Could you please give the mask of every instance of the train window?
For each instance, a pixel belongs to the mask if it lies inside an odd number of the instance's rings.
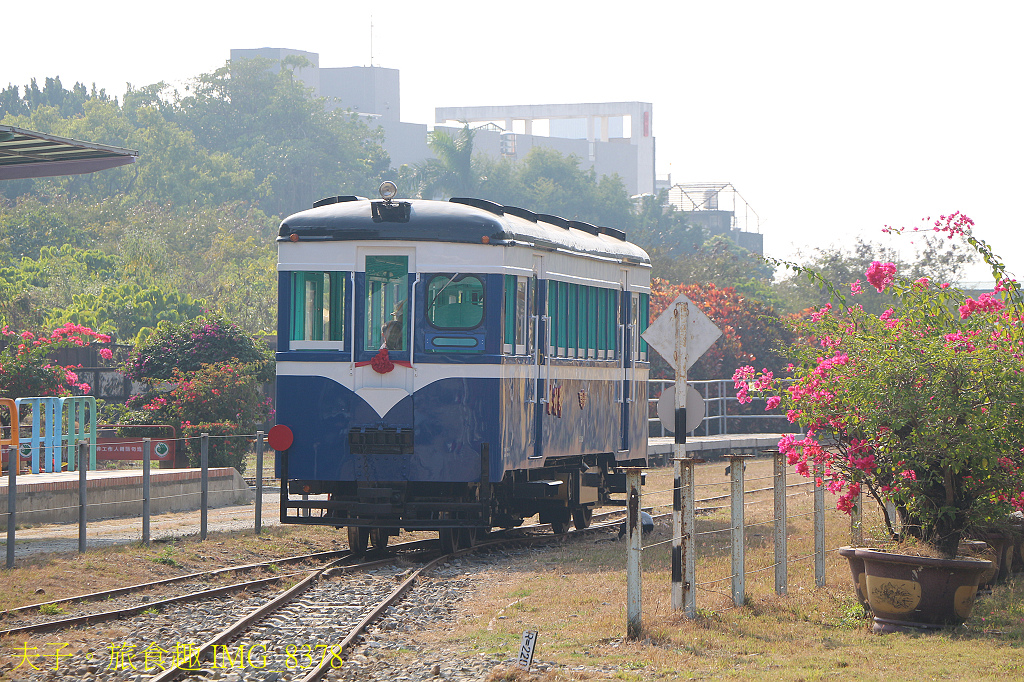
[[[538,294],[537,277],[533,276],[528,281],[528,292],[527,296],[528,302],[527,319],[527,353],[532,354],[536,347],[536,341],[535,336],[536,330],[536,326],[533,321],[538,314]]]
[[[557,348],[556,356],[565,357],[568,355],[567,350],[567,312],[568,284],[564,282],[558,282],[558,302],[556,314],[558,333]]]
[[[428,321],[435,327],[446,329],[469,329],[477,327],[484,318],[484,286],[482,280],[474,275],[445,274],[432,276],[427,284],[426,298],[426,313]]]
[[[515,327],[515,289],[516,277],[511,275],[504,275],[503,312],[502,316],[503,324],[503,338],[504,352],[510,354],[514,351]]]
[[[308,347],[334,347],[344,342],[346,281],[349,273],[339,272],[312,272],[296,271],[291,273],[292,295],[290,341],[300,342],[292,345],[296,349],[307,347],[303,342],[335,342],[330,344],[319,343]]]
[[[608,351],[610,338],[609,327],[609,313],[608,296],[609,290],[605,289],[599,289],[598,313],[599,321],[598,341],[599,357],[608,359],[612,354]]]
[[[649,294],[640,294],[639,314],[640,318],[640,333],[642,334],[647,328],[649,324]],[[648,358],[648,346],[646,341],[640,336],[639,349],[640,347],[640,359],[646,361]]]
[[[567,320],[568,326],[567,357],[572,357],[576,356],[579,345],[578,311],[578,302],[579,286],[571,283],[568,287],[568,315]]]
[[[366,258],[366,282],[365,331],[364,348],[371,351],[386,346],[391,351],[407,351],[408,325],[406,310],[408,291],[408,256],[368,256]]]
[[[526,354],[526,349],[527,307],[527,282],[526,278],[518,277],[516,287],[516,332],[515,336],[516,354]]]

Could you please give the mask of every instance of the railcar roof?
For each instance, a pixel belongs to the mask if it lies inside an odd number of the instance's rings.
[[[507,207],[484,200],[455,198],[449,201],[411,200],[394,201],[390,204],[358,197],[334,197],[316,203],[313,208],[287,217],[280,225],[278,242],[288,242],[294,234],[297,241],[347,241],[383,240],[453,242],[502,246],[523,245],[548,250],[563,250],[597,257],[618,259],[637,264],[650,265],[649,255],[642,249],[626,240],[623,231],[536,213],[514,207]]]

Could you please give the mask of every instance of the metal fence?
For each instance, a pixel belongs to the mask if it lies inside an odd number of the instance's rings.
[[[814,583],[818,588],[826,585],[826,555],[840,548],[826,546],[824,486],[815,484],[815,478],[789,482],[785,456],[775,453],[771,475],[746,479],[746,462],[752,455],[728,455],[728,483],[695,483],[694,466],[699,460],[688,458],[674,460],[674,485],[664,490],[642,490],[645,497],[671,492],[673,499],[672,538],[644,545],[639,526],[627,520],[627,633],[641,633],[639,571],[634,582],[630,582],[629,563],[639,561],[642,554],[663,545],[671,545],[671,607],[692,618],[696,616],[700,599],[727,595],[719,585],[728,585],[728,596],[734,606],[742,606],[747,602],[747,578],[774,571],[774,591],[780,595],[788,593],[791,566],[801,562],[813,563]],[[790,554],[788,544],[793,524],[802,520],[810,522],[813,535],[813,552],[794,556]],[[767,543],[759,553],[759,565],[748,566],[747,551],[750,534],[770,538],[773,551],[769,560],[766,556]],[[850,543],[862,543],[863,496],[858,502],[850,523]],[[728,508],[728,521],[698,521],[699,515]],[[639,475],[627,493],[627,499],[640,500]],[[698,497],[704,489],[727,486],[728,493]],[[722,575],[723,556],[710,556],[728,551],[728,571]],[[753,519],[747,514],[752,507],[758,510]],[[789,505],[795,496],[798,504]],[[808,498],[814,500],[808,510]]]
[[[62,507],[46,509],[33,509],[32,512],[69,510],[78,508],[78,552],[85,552],[87,548],[88,511],[105,505],[141,503],[141,539],[144,544],[149,545],[151,541],[150,526],[151,506],[154,501],[191,496],[199,496],[200,538],[205,541],[208,533],[208,515],[210,507],[209,464],[209,447],[211,438],[243,438],[254,442],[256,465],[254,518],[254,530],[258,535],[262,528],[263,464],[265,445],[264,433],[260,431],[253,435],[215,436],[205,433],[197,437],[200,441],[200,491],[174,495],[166,495],[154,497],[151,493],[151,464],[153,460],[152,438],[139,439],[143,446],[141,498],[106,502],[89,502],[86,467],[79,467],[77,503],[74,507]],[[16,456],[8,468],[7,496],[8,500],[6,568],[13,568],[15,561],[15,547],[18,521],[17,498],[19,468]],[[77,446],[79,462],[88,456],[90,446],[89,441],[81,441]],[[177,440],[186,441],[191,439],[182,438]]]

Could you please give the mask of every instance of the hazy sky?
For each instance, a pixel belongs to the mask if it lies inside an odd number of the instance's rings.
[[[626,101],[652,101],[658,175],[671,174],[674,182],[731,181],[761,217],[766,253],[791,258],[796,250],[851,242],[856,235],[878,240],[884,224],[918,224],[921,217],[960,210],[975,218],[978,235],[992,243],[1014,271],[1024,276],[1024,233],[1017,195],[1023,187],[1021,105],[1024,2],[652,2],[643,3],[517,2],[359,2],[308,0],[294,3],[58,1],[19,15],[0,42],[0,85],[59,75],[67,88],[78,79],[120,95],[126,82],[139,86],[162,80],[179,82],[224,64],[231,48],[284,47],[319,52],[321,66],[368,65],[371,59],[370,17],[373,13],[373,64],[401,70],[402,120],[432,124],[435,106]]]

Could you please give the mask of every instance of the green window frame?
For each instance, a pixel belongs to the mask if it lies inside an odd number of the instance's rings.
[[[639,327],[640,325],[639,333],[643,333],[647,328],[649,324],[649,294],[643,293],[640,296],[639,308],[640,320]],[[639,345],[642,360],[647,360],[648,345],[641,335]]]
[[[564,282],[558,282],[558,350],[555,355],[567,357],[568,313],[567,309],[568,291],[568,284]]]
[[[289,338],[298,349],[307,342],[331,342],[326,347],[338,348],[345,341],[347,284],[349,277],[349,272],[292,271],[291,276],[291,321]]]
[[[408,351],[408,256],[387,255],[367,256],[365,260],[365,284],[364,351],[375,351],[381,347],[385,338],[388,340],[388,350],[393,351]]]
[[[503,344],[509,348],[505,349],[509,352],[514,352],[515,326],[515,306],[516,284],[516,277],[512,275],[504,275],[503,308]]]
[[[568,339],[565,345],[565,353],[566,357],[573,357],[578,354],[580,346],[580,328],[579,324],[580,312],[580,285],[568,285],[568,317],[565,319],[568,324]]]
[[[431,276],[427,281],[426,300],[426,317],[431,326],[440,329],[466,330],[480,327],[484,318],[484,298],[485,285],[482,276],[474,274],[439,274]]]

